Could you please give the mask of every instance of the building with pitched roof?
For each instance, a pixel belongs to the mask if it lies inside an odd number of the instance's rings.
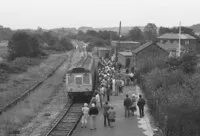
[[[118,61],[121,65],[122,64],[123,67],[126,68],[131,68],[133,65],[133,56],[132,52],[118,52]]]
[[[157,42],[158,40],[157,44],[168,51],[169,52],[173,53],[177,53],[179,48],[179,34],[177,33],[166,33],[158,37],[157,38]],[[181,49],[183,52],[186,51],[196,51],[196,47],[197,43],[196,38],[188,34],[181,34],[180,38],[181,40]]]
[[[120,44],[119,41],[111,41],[111,46],[115,48],[117,47],[118,49],[118,51],[131,51],[135,49],[139,46],[140,46],[140,42],[132,41],[120,41]]]
[[[153,42],[148,42],[140,46],[134,50],[132,51],[133,57],[133,65],[135,68],[139,68],[143,66],[146,62],[151,62],[157,59],[164,59],[168,57],[169,55],[169,51],[168,53],[165,49]]]

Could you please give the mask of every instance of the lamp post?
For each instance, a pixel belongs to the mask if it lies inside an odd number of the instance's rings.
[[[178,54],[178,58],[181,54],[181,22],[179,22],[179,45]]]
[[[120,46],[121,34],[121,22],[120,20],[119,29],[119,37],[118,44],[116,44],[116,63],[118,60],[118,47]]]

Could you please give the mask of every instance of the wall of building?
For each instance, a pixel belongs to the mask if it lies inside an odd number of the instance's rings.
[[[197,45],[196,39],[181,39],[181,46],[182,44],[184,48],[185,47],[186,50],[195,50],[195,52],[197,48],[196,45],[197,47],[196,43]],[[179,41],[178,39],[159,39],[159,42],[164,44],[165,43],[173,43],[171,44],[176,43],[177,43],[178,45]]]
[[[111,50],[98,50],[98,54],[97,52],[98,57],[102,57],[105,58],[107,53],[109,58],[111,54]]]
[[[126,65],[126,59],[129,58],[130,58],[130,64],[129,68],[132,68],[133,66],[133,56],[124,56],[120,54],[118,54],[118,62],[123,65],[124,69]]]
[[[155,61],[157,59],[163,59],[163,60],[168,57],[169,53],[162,49],[156,45],[151,45],[149,46],[138,53],[133,55],[134,56],[133,61],[134,64],[136,68],[140,68],[141,67],[148,61],[148,62]]]
[[[119,49],[119,51],[133,50],[137,48],[140,44],[138,43],[139,44],[127,43],[121,43],[119,47],[118,45]]]
[[[112,43],[112,47],[115,47],[113,48],[118,47],[119,52],[120,51],[133,50],[140,46],[140,43],[138,42],[139,43],[135,42],[136,43],[132,42],[128,43],[130,42],[122,42],[121,41],[120,46],[118,42],[112,42],[111,45]]]

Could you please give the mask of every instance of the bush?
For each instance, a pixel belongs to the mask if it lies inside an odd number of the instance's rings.
[[[15,60],[8,62],[4,62],[0,63],[0,82],[4,82],[7,81],[8,78],[10,73],[19,73],[24,72],[26,71],[28,67],[38,65],[40,63],[41,59],[36,58],[32,58],[20,57],[21,58],[16,58]]]
[[[61,41],[60,39],[59,44],[66,50],[72,50],[74,48],[72,43],[71,42],[68,38],[61,38]]]
[[[18,57],[24,57],[22,56],[29,57],[35,57],[39,55],[40,54],[39,43],[36,37],[30,35],[25,32],[21,31],[18,31],[14,33],[10,41],[9,42],[8,47],[9,59],[13,60],[14,59]]]
[[[188,75],[180,69],[169,71],[167,69],[163,69],[155,68],[150,72],[142,76],[143,86],[143,90],[147,99],[148,99],[148,104],[151,110],[151,113],[158,123],[160,127],[164,129],[166,127],[166,136],[175,136],[179,135],[186,136],[192,135],[197,133],[200,126],[199,119],[200,121],[200,99],[199,101],[200,93],[200,84],[199,86],[200,78],[200,74]],[[167,126],[165,126],[164,119],[165,115],[168,115]],[[158,101],[158,105],[156,104],[156,100]]]
[[[166,64],[168,64],[168,66],[169,70],[173,70],[180,69],[184,72],[190,74],[194,73],[196,71],[197,63],[197,58],[195,53],[189,52],[184,54],[180,57],[174,58],[175,57],[168,58],[168,61],[167,59]]]

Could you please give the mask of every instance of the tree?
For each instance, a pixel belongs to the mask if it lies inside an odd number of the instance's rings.
[[[138,27],[134,27],[133,29],[129,31],[129,36],[132,40],[137,41],[143,40],[144,39],[143,34],[140,28]]]
[[[152,23],[148,23],[144,28],[144,34],[145,40],[152,41],[156,40],[157,34],[157,29],[156,25]]]
[[[71,42],[68,38],[62,37],[64,38],[61,38],[59,42],[62,47],[64,47],[65,50],[72,50],[74,48],[72,43]]]
[[[30,35],[25,32],[21,31],[18,31],[14,33],[10,41],[9,42],[8,47],[9,59],[13,60],[14,59],[17,57],[23,57],[21,56],[29,57],[33,57],[37,56],[40,52],[39,47],[39,43],[36,37]]]
[[[170,33],[171,32],[170,28],[164,27],[160,27],[159,30],[159,35],[161,35],[166,33]]]
[[[58,36],[57,38],[54,34],[53,36],[53,32],[49,31],[48,32],[44,32],[43,35],[44,38],[46,43],[51,46],[55,45],[58,41]]]

